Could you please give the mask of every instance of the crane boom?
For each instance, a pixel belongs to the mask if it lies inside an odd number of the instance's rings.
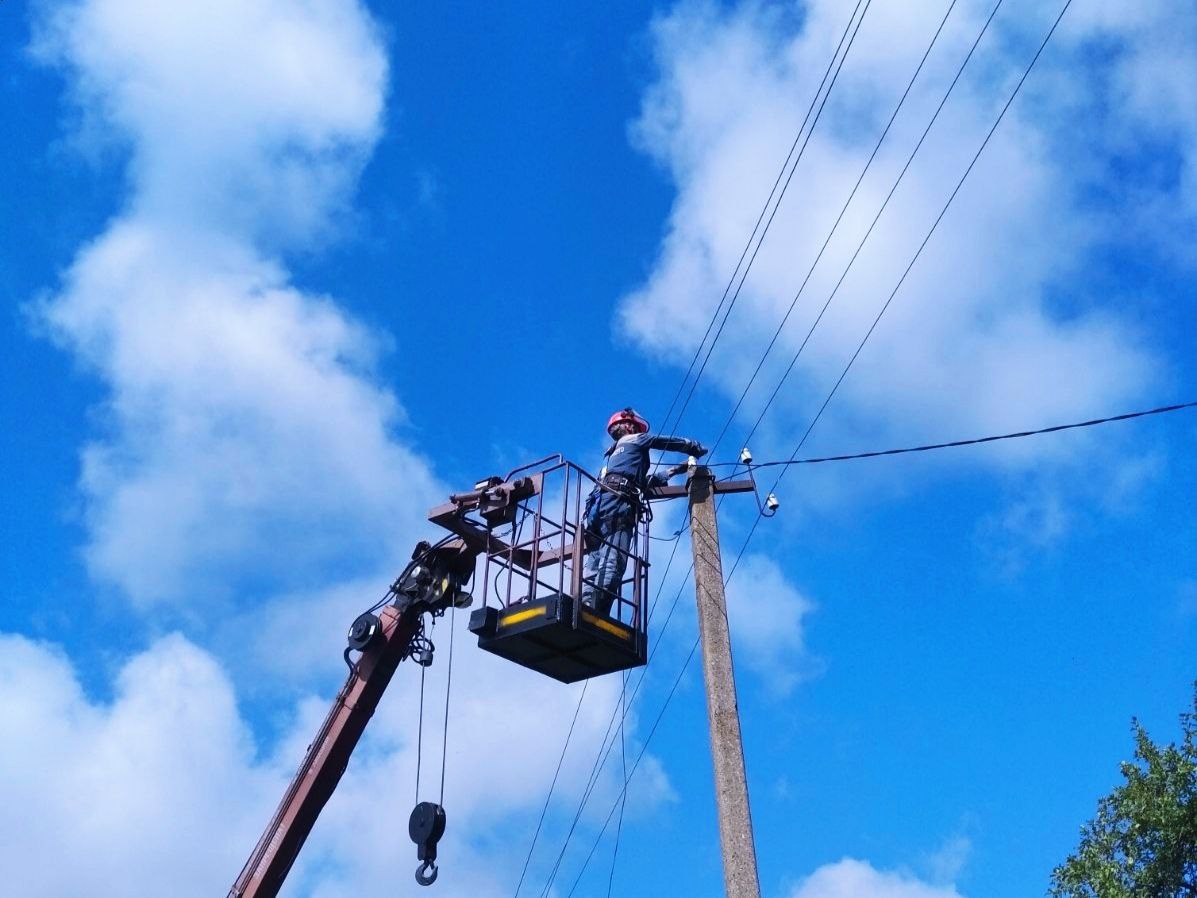
[[[471,577],[477,552],[458,538],[451,538],[433,546],[423,542],[417,548],[412,561],[390,589],[395,601],[375,617],[371,612],[359,616],[350,632],[350,648],[362,651],[332,705],[278,807],[230,891],[227,898],[273,898],[277,896],[299,852],[345,771],[348,761],[400,663],[420,644],[423,614],[441,614],[451,605],[466,606],[472,599],[462,590]]]
[[[389,606],[380,615],[381,639],[376,650],[365,653],[342,687],[269,824],[229,893],[229,898],[274,898],[279,892],[292,865],[324,806],[333,793],[368,722],[399,664],[407,655],[418,624],[419,611],[410,607],[403,611]]]
[[[274,814],[228,894],[228,898],[276,898],[316,820],[338,784],[356,746],[400,663],[414,653],[424,665],[431,663],[432,645],[423,635],[423,615],[441,616],[449,607],[468,608],[473,599],[465,589],[473,576],[477,555],[497,551],[504,545],[492,533],[494,527],[514,522],[520,502],[538,493],[544,476],[537,473],[515,479],[513,474],[553,461],[551,457],[513,471],[507,478],[489,477],[475,484],[473,491],[450,496],[450,504],[433,509],[428,519],[452,533],[435,545],[419,542],[410,562],[391,587],[388,597],[394,601],[375,616],[372,609],[354,620],[345,654],[351,670]],[[445,816],[440,804],[421,802],[413,810],[408,829],[421,863],[416,872],[417,883],[429,885],[436,880],[436,843],[444,832]],[[350,663],[350,651],[362,652],[356,664]],[[478,512],[482,522],[466,517],[469,512]]]

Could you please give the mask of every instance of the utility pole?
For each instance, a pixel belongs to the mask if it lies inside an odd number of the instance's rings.
[[[717,483],[709,467],[696,466],[687,480],[691,518],[691,537],[694,562],[694,575],[702,649],[708,713],[726,891],[728,898],[759,898],[760,894],[729,634],[714,497],[717,492],[743,491],[743,483]]]

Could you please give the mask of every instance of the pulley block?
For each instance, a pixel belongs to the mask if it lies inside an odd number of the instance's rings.
[[[382,630],[380,619],[372,613],[366,612],[357,617],[353,622],[349,630],[347,639],[349,649],[363,652],[381,638]]]
[[[435,862],[437,855],[437,844],[445,832],[446,816],[443,807],[433,802],[420,802],[415,806],[409,819],[409,835],[417,847],[417,857],[420,863],[415,872],[416,881],[423,886],[431,885],[437,878],[438,868]]]

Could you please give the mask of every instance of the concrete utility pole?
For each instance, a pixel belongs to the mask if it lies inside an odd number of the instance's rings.
[[[723,484],[716,484],[710,468],[699,466],[688,477],[695,587],[702,644],[704,673],[727,898],[759,898],[760,892],[746,778],[728,626],[714,497]]]

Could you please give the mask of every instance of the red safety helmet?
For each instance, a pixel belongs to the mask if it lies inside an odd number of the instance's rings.
[[[608,434],[614,437],[613,429],[618,425],[626,423],[632,425],[636,433],[647,433],[649,429],[649,425],[647,421],[635,412],[631,407],[627,407],[613,414],[609,419],[607,426],[607,430]]]

